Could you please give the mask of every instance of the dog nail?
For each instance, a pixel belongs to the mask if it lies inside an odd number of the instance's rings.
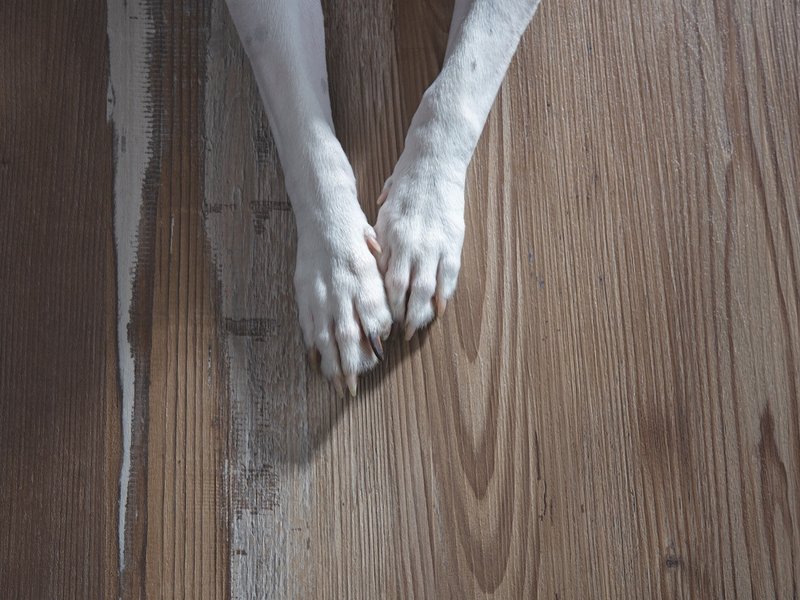
[[[439,296],[437,296],[435,301],[437,318],[440,318],[444,313],[447,305],[447,301],[443,299]]]
[[[350,374],[346,376],[347,386],[350,393],[351,397],[355,398],[357,391],[357,376],[354,374]]]
[[[333,378],[333,382],[337,397],[337,398],[342,399],[344,396],[344,391],[342,383],[341,376],[338,375]]]
[[[382,254],[382,249],[380,245],[376,239],[371,237],[367,237],[366,240],[367,245],[373,253],[374,255],[379,256]]]
[[[379,361],[383,361],[384,357],[384,353],[381,341],[381,339],[378,335],[372,334],[374,335],[369,336],[369,341],[372,349]]]
[[[319,354],[315,347],[308,351],[307,357],[308,355],[308,360],[310,365],[314,371],[317,371],[319,367]]]

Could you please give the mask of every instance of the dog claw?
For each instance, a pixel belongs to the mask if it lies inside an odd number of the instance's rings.
[[[369,341],[372,349],[379,361],[383,361],[384,357],[384,353],[381,341],[381,338],[377,335],[374,334],[369,336]]]
[[[337,398],[342,399],[344,396],[344,391],[341,376],[338,375],[333,378],[333,384],[336,392]]]
[[[313,371],[319,371],[319,365],[320,357],[319,353],[316,348],[312,348],[307,352],[308,361]]]
[[[351,396],[355,399],[357,391],[357,376],[354,374],[348,374],[346,378],[347,387]]]
[[[439,296],[437,296],[435,301],[435,305],[436,315],[439,319],[444,313],[448,302]]]
[[[366,240],[367,245],[372,253],[376,256],[380,256],[382,253],[382,249],[380,245],[376,239],[372,237],[367,237]]]

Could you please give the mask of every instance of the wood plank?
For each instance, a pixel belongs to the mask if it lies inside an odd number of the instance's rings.
[[[121,316],[120,335],[127,335],[127,345],[120,345],[120,357],[131,352],[133,387],[122,391],[131,395],[130,407],[122,419],[130,418],[130,472],[122,474],[129,482],[120,524],[124,541],[122,593],[124,597],[213,598],[226,597],[228,569],[226,491],[223,454],[227,441],[225,366],[219,355],[215,276],[202,222],[204,187],[204,79],[210,3],[204,2],[162,2],[144,0],[111,5],[109,34],[113,60],[111,77],[116,104],[111,114],[118,134],[116,204],[119,214],[137,207],[126,219],[117,219],[119,280],[132,277],[131,285],[119,285],[131,314]]]
[[[314,564],[305,530],[312,515],[309,496],[313,475],[285,467],[309,454],[308,412],[304,398],[310,394],[323,394],[324,385],[308,391],[305,368],[298,358],[303,353],[293,300],[292,269],[295,246],[294,221],[277,166],[276,152],[246,60],[224,4],[218,2],[212,8],[206,87],[205,125],[209,141],[206,154],[204,220],[220,281],[220,322],[223,326],[223,347],[230,394],[227,472],[230,488],[230,569],[232,598],[287,597],[316,598],[317,591],[301,573],[305,565]]]
[[[112,598],[117,594],[116,506],[119,463],[119,398],[116,382],[116,308],[112,192],[112,131],[106,120],[107,62],[105,1],[75,2],[10,1],[0,4],[0,175],[0,589],[6,598]]]
[[[635,9],[620,2],[581,4],[546,2],[524,39],[470,168],[464,268],[457,297],[445,318],[412,344],[391,343],[386,364],[366,378],[357,401],[340,403],[304,366],[291,291],[294,231],[273,146],[248,67],[225,11],[214,13],[207,97],[211,203],[206,225],[222,276],[223,318],[263,324],[263,338],[229,330],[225,347],[231,376],[232,597],[630,597],[792,597],[800,569],[798,497],[798,260],[797,145],[796,45],[788,3],[704,3],[690,7],[675,3]],[[336,129],[354,166],[365,213],[374,221],[374,198],[392,167],[417,100],[438,69],[446,39],[450,3],[354,2],[347,9],[326,5],[329,79]]]

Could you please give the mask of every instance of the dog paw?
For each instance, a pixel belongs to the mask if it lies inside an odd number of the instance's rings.
[[[404,326],[406,340],[411,339],[415,332],[443,313],[447,302],[455,291],[459,271],[464,234],[464,191],[466,168],[418,150],[407,145],[386,185],[378,201],[381,205],[375,229],[383,252],[378,258],[393,319]]]
[[[344,394],[344,385],[354,397],[357,389],[357,375],[370,369],[384,357],[381,340],[388,336],[392,324],[381,275],[374,256],[381,252],[374,230],[369,225],[356,200],[355,182],[350,177],[334,183],[315,187],[325,197],[310,210],[296,212],[298,228],[298,249],[294,282],[300,323],[311,366],[319,366],[326,377],[332,381],[340,397]]]

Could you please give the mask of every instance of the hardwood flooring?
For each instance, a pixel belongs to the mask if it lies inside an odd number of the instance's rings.
[[[390,341],[384,365],[361,380],[358,398],[342,402],[305,364],[293,295],[295,228],[276,153],[253,79],[224,4],[216,0],[8,0],[0,5],[0,554],[0,589],[6,598],[797,598],[800,568],[800,12],[790,0],[543,2],[521,45],[487,124],[468,176],[466,237],[459,288],[443,319],[409,343]],[[374,200],[398,156],[416,104],[442,62],[452,6],[446,1],[326,1],[329,83],[337,132],[356,172],[362,205],[371,222],[377,215]]]

